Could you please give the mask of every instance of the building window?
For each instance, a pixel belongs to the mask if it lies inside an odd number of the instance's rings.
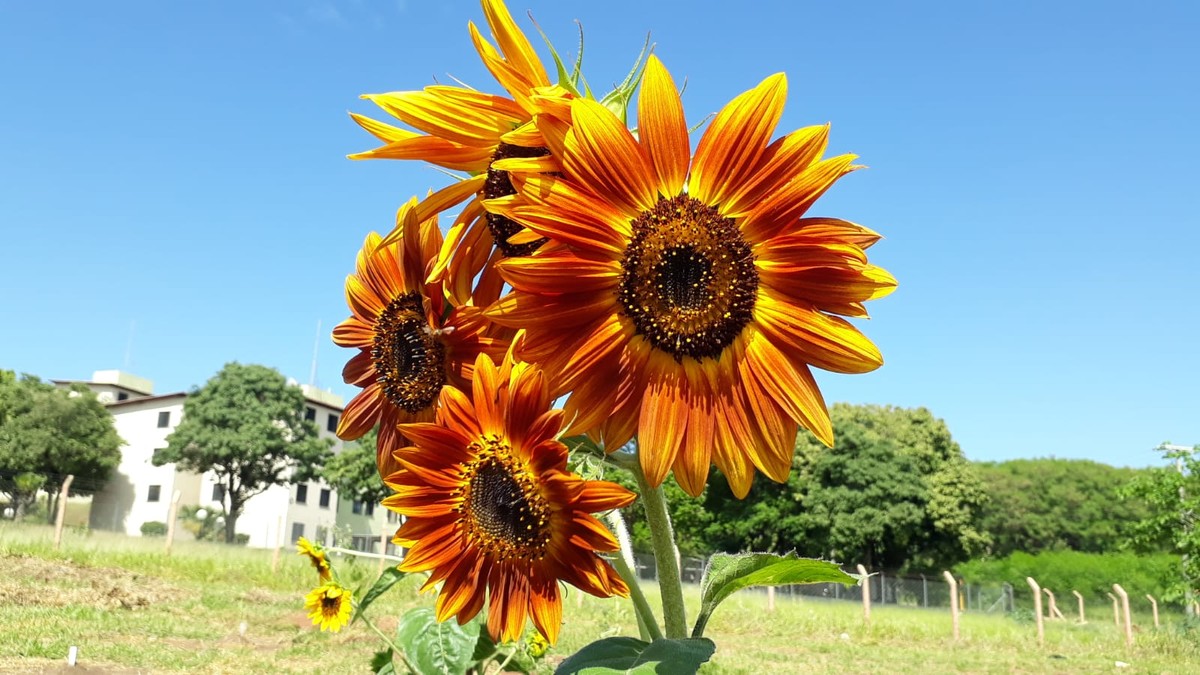
[[[311,407],[306,407],[305,411],[305,415],[304,419],[308,421],[315,421],[316,414],[316,410]]]
[[[338,425],[339,420],[339,416],[331,413],[328,418],[327,423],[327,431],[332,432],[336,432]]]
[[[156,502],[160,501],[161,487],[160,485],[150,485],[148,489],[147,502]]]
[[[357,514],[363,514],[363,502],[356,500],[352,501],[352,513]]]
[[[117,397],[117,401],[124,401],[128,399],[129,395],[125,392],[118,392]]]
[[[375,506],[373,502],[367,502],[365,506],[365,514],[370,517],[373,517],[374,511],[374,506]]]
[[[225,486],[221,484],[214,484],[212,492],[212,501],[223,504],[225,495]]]
[[[304,523],[294,522],[292,525],[292,541],[294,542],[300,538],[304,536],[305,528]]]
[[[386,514],[386,519],[389,524],[393,524],[398,523],[400,519],[399,514],[393,511],[388,510]]]
[[[170,411],[163,411],[158,413],[157,426],[159,428],[167,428],[170,423]]]
[[[323,545],[327,543],[329,531],[328,527],[319,525],[316,527],[315,542]]]
[[[296,486],[296,495],[295,499],[296,503],[302,504],[306,504],[307,500],[307,484],[300,484]]]
[[[330,489],[322,488],[319,499],[319,507],[328,509],[330,507],[331,493]]]

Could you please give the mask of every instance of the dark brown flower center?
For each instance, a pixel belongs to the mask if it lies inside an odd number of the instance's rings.
[[[336,617],[340,611],[342,599],[340,595],[336,596],[331,596],[328,591],[322,596],[321,603],[322,615],[326,617]]]
[[[384,395],[391,403],[408,412],[413,413],[426,409],[434,403],[446,380],[445,357],[445,346],[432,332],[426,320],[421,297],[419,293],[410,293],[392,300],[380,314],[375,325],[375,337],[371,355]]]
[[[550,505],[538,489],[537,478],[518,460],[512,456],[510,446],[500,438],[494,436],[478,440],[470,447],[477,452],[476,459],[464,467],[464,486],[458,490],[463,500],[457,509],[462,515],[462,522],[467,535],[485,554],[500,559],[538,560],[545,555],[550,539]]]
[[[668,199],[660,199],[652,209],[643,213],[632,222],[633,234],[622,261],[623,274],[618,292],[622,307],[637,329],[654,347],[672,354],[677,361],[686,356],[698,359],[717,358],[751,320],[756,298],[758,279],[751,248],[732,219],[721,216],[716,209],[685,194]]]
[[[486,213],[486,222],[496,245],[506,257],[528,256],[546,242],[545,238],[523,244],[509,244],[507,239],[523,229],[520,224],[504,216]],[[489,165],[482,196],[488,199],[516,194],[507,171],[495,170]],[[526,147],[500,143],[492,158],[492,162],[509,158],[530,158],[548,155],[550,151],[543,147]]]

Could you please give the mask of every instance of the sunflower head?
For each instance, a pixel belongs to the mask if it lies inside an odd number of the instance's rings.
[[[333,582],[327,582],[307,593],[305,600],[305,607],[312,622],[322,631],[336,632],[349,623],[353,609],[353,595],[351,591]]]
[[[425,590],[443,585],[436,604],[439,621],[455,615],[461,623],[471,619],[488,601],[488,629],[495,638],[506,641],[520,639],[527,615],[550,642],[555,642],[561,620],[560,579],[600,597],[628,594],[628,588],[597,552],[618,550],[617,541],[591,513],[627,506],[636,496],[614,483],[584,480],[566,469],[567,448],[556,439],[562,428],[562,411],[550,409],[550,393],[540,369],[513,361],[510,354],[498,368],[488,358],[477,359],[470,394],[451,387],[444,388],[435,422],[402,425],[402,432],[414,444],[394,454],[402,469],[388,478],[388,484],[397,493],[383,501],[386,506],[407,517],[394,541],[411,549],[400,569],[431,572]]]
[[[639,97],[637,136],[607,107],[585,98],[572,99],[567,110],[537,117],[537,124],[560,170],[550,175],[507,163],[516,194],[487,201],[486,209],[512,219],[549,242],[532,256],[502,260],[497,266],[513,291],[487,310],[492,320],[528,331],[521,356],[539,363],[560,385],[556,393],[572,392],[566,406],[572,433],[591,433],[615,450],[637,433],[641,466],[651,485],[658,485],[672,470],[687,493],[699,495],[714,462],[739,497],[747,494],[756,471],[783,482],[790,471],[794,437],[802,425],[828,445],[834,439],[828,413],[810,367],[852,374],[869,371],[883,363],[877,348],[840,316],[865,317],[864,302],[889,294],[897,283],[887,272],[868,263],[864,250],[880,238],[868,229],[839,219],[805,217],[810,206],[838,179],[856,168],[853,154],[823,159],[829,127],[810,127],[773,139],[786,96],[787,78],[775,74],[729,103],[711,121],[693,152],[679,92],[663,64],[651,56]]]
[[[478,306],[456,306],[448,300],[442,282],[427,280],[442,243],[436,212],[414,198],[400,208],[398,235],[391,243],[371,232],[358,255],[355,273],[346,279],[346,298],[353,315],[333,330],[334,343],[359,350],[342,371],[345,381],[363,389],[344,410],[336,433],[345,440],[358,439],[378,423],[377,463],[382,477],[397,469],[390,453],[403,445],[395,425],[404,422],[433,420],[435,404],[444,385],[465,383],[479,354],[503,355],[512,332],[485,321]]]
[[[330,564],[322,547],[311,542],[304,537],[300,537],[297,541],[297,554],[308,558],[311,563],[318,573],[320,581],[324,582],[332,580],[331,573]]]

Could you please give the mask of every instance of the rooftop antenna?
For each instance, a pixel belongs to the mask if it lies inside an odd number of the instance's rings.
[[[309,385],[315,387],[315,382],[317,370],[319,343],[320,345],[321,329],[321,321],[319,318],[317,322],[316,334],[314,340],[313,355],[311,365]]]
[[[126,372],[131,371],[131,357],[136,321],[131,319],[127,344],[125,352],[123,365],[122,369]]]

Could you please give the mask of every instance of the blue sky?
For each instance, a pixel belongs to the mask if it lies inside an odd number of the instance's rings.
[[[574,51],[574,19],[582,20],[587,37],[585,71],[595,86],[620,80],[648,32],[677,80],[687,79],[684,105],[695,122],[774,71],[789,74],[789,104],[779,131],[832,121],[831,152],[855,151],[870,168],[845,178],[809,212],[862,222],[888,237],[870,251],[902,284],[895,295],[874,303],[864,329],[884,351],[886,366],[866,376],[817,375],[828,400],[926,406],[946,421],[970,458],[983,460],[1052,455],[1134,465],[1155,463],[1158,442],[1200,443],[1200,307],[1196,267],[1200,98],[1195,86],[1200,54],[1200,10],[1192,3],[1042,2],[964,3],[578,2],[509,0],[524,27],[528,8],[563,51]],[[446,181],[439,173],[417,164],[347,161],[344,156],[373,144],[345,113],[374,111],[360,93],[418,88],[451,75],[480,88],[494,87],[471,49],[465,23],[483,16],[472,0],[376,2],[39,2],[0,1],[0,366],[49,378],[87,378],[94,369],[123,368],[153,380],[159,393],[200,385],[229,360],[264,363],[307,382],[318,322],[322,325],[316,383],[350,397],[339,371],[349,354],[328,342],[327,332],[346,315],[341,285],[367,230],[387,230],[401,201]]]

